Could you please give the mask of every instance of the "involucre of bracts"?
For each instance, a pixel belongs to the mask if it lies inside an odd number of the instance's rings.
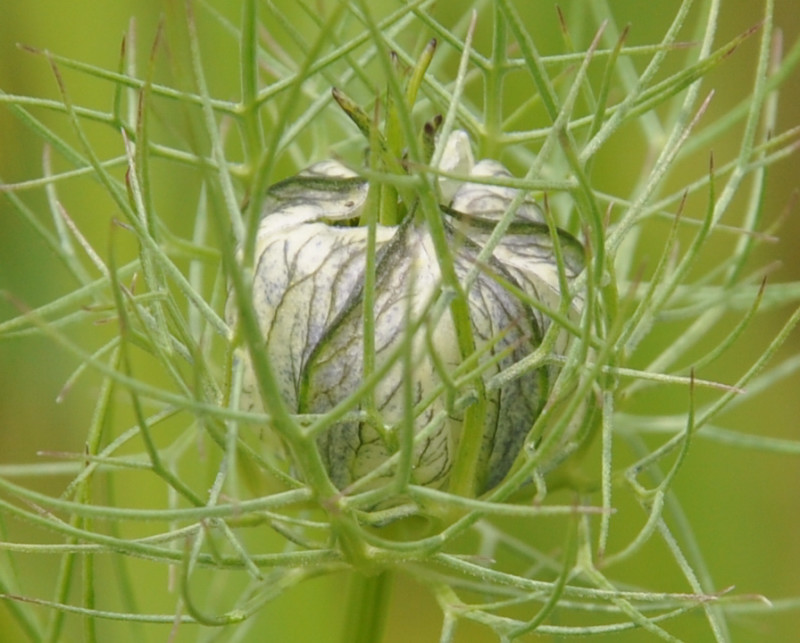
[[[387,370],[371,392],[374,412],[361,419],[337,422],[318,437],[317,444],[333,484],[342,489],[386,462],[398,449],[397,431],[407,413],[414,413],[413,483],[444,487],[451,469],[472,382],[479,377],[485,381],[534,351],[551,321],[501,284],[510,283],[553,310],[562,300],[552,239],[538,204],[527,197],[516,210],[511,226],[467,290],[469,314],[478,359],[465,370],[453,319],[447,306],[435,306],[444,293],[442,273],[430,231],[420,218],[408,216],[397,226],[376,226],[374,306],[374,368]],[[354,393],[364,380],[364,295],[368,228],[358,224],[367,200],[368,182],[337,161],[321,162],[269,188],[255,244],[253,303],[264,339],[264,347],[286,403],[293,413],[323,414]],[[498,389],[486,389],[485,422],[479,465],[479,492],[493,487],[507,474],[545,401],[552,372],[545,368],[529,371]],[[490,234],[518,194],[514,188],[440,178],[441,215],[458,280],[464,284]],[[463,166],[474,177],[510,176],[505,167],[488,159],[473,165],[465,133],[456,131],[448,141],[441,166]],[[239,405],[246,410],[263,410],[249,356],[244,348],[236,352],[245,369]],[[570,234],[557,231],[569,282],[583,269],[583,248]],[[413,381],[413,409],[403,400],[403,378]],[[465,381],[464,395],[453,395],[444,382]],[[228,320],[234,326],[237,308],[229,301]],[[573,313],[580,308],[580,297],[573,297]],[[411,360],[400,359],[403,350],[411,350]],[[393,475],[388,466],[382,477]]]

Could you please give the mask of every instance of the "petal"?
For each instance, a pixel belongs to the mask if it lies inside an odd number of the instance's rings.
[[[407,375],[414,382],[414,405],[432,395],[441,382],[436,364],[443,364],[452,369],[458,364],[459,353],[453,325],[448,314],[422,325],[412,339],[412,372],[407,374],[398,358],[410,321],[427,316],[440,287],[440,271],[430,235],[409,222],[403,225],[378,259],[374,304],[375,364],[380,366],[396,360],[373,390],[375,408],[380,414],[382,426],[356,422],[337,424],[319,439],[319,443],[334,483],[343,487],[372,470],[393,454],[397,439],[392,437],[407,412],[403,400],[403,380]],[[310,358],[300,405],[303,412],[323,413],[354,392],[363,381],[363,300],[361,296],[328,330]],[[414,480],[422,485],[444,480],[450,468],[453,443],[456,432],[455,421],[447,417],[428,437],[414,446]],[[415,420],[415,431],[419,431],[446,408],[446,399],[440,394]],[[426,341],[426,333],[430,333],[431,341]]]
[[[323,161],[308,168],[296,175],[271,186],[265,199],[262,221],[271,220],[269,230],[265,231],[260,226],[256,249],[256,256],[266,233],[273,234],[279,227],[292,227],[304,222],[323,221],[348,221],[358,217],[366,199],[368,187],[367,182],[356,175],[345,166],[335,161]]]
[[[473,170],[474,162],[469,139],[465,131],[455,129],[446,140],[439,164],[440,169],[447,172],[467,175]],[[450,203],[463,181],[446,177],[440,177],[438,181],[442,202],[446,204]]]
[[[451,208],[465,215],[477,217],[486,221],[498,222],[508,209],[519,190],[505,186],[471,182],[466,182],[458,189],[453,197]],[[512,177],[510,173],[503,165],[496,161],[483,159],[475,165],[470,175],[477,177]],[[517,221],[545,223],[545,219],[538,205],[531,198],[525,198],[516,210],[515,215]]]
[[[299,382],[306,359],[328,326],[362,285],[364,267],[363,256],[366,245],[365,228],[331,227],[319,221],[357,217],[366,199],[367,184],[344,166],[334,161],[327,161],[313,166],[296,176],[272,186],[268,193],[256,240],[253,294],[253,302],[271,362],[281,385],[281,393],[290,408],[296,408]],[[246,410],[262,409],[249,356],[242,350],[235,357],[245,362],[245,374],[239,405]],[[378,244],[382,245],[395,233],[392,228],[378,227]],[[227,307],[228,323],[234,326],[236,317],[235,304],[231,299]]]
[[[494,249],[493,256],[514,276],[515,280],[529,295],[553,309],[557,309],[561,302],[561,291],[552,238],[540,208],[532,199],[526,197],[515,212],[515,218],[504,236]],[[467,182],[456,193],[447,217],[451,224],[481,248],[485,246],[496,224],[509,209],[519,190],[507,187]],[[559,229],[557,233],[564,262],[565,277],[571,282],[583,269],[583,247],[571,234]],[[512,176],[499,162],[490,160],[482,160],[474,167],[473,176]],[[547,317],[539,314],[539,323],[545,328],[549,323]],[[575,310],[580,310],[580,300],[576,299],[573,303]]]
[[[484,275],[479,275],[467,296],[477,351],[487,348],[488,352],[482,363],[482,378],[487,379],[530,354],[540,342],[541,331],[533,310],[493,280]],[[478,489],[482,491],[492,488],[506,475],[523,445],[524,440],[540,411],[546,396],[547,374],[545,369],[527,372],[499,389],[487,391],[486,410]],[[463,281],[477,259],[480,248],[471,242],[461,243],[456,253],[456,272]],[[492,270],[513,282],[514,278],[498,260],[492,258],[489,263]]]

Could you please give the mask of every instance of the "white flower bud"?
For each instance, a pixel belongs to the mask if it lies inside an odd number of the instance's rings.
[[[335,161],[324,161],[270,188],[256,241],[253,301],[265,341],[265,348],[285,402],[293,413],[324,413],[352,394],[364,380],[363,301],[368,228],[356,225],[366,200],[368,183]],[[461,432],[462,413],[441,390],[443,368],[451,378],[462,361],[450,311],[433,318],[432,305],[442,292],[442,277],[433,241],[425,225],[409,217],[398,226],[378,225],[374,300],[375,368],[393,363],[371,393],[379,421],[341,421],[328,429],[317,442],[332,481],[341,489],[383,464],[398,448],[395,434],[408,410],[403,401],[403,378],[412,377],[414,406],[427,402],[414,418],[415,432],[426,436],[414,442],[412,479],[415,483],[442,486],[447,479]],[[549,320],[481,271],[468,293],[470,320],[484,380],[523,358],[536,347]],[[498,390],[487,391],[480,490],[491,488],[508,472],[547,396],[548,375],[544,369],[524,374]],[[491,270],[551,307],[557,307],[561,298],[551,239],[538,206],[527,198],[518,209],[513,223],[487,264]],[[462,284],[495,225],[518,192],[514,189],[448,179],[439,186],[446,202],[442,215],[457,274]],[[448,141],[441,167],[478,176],[509,175],[496,161],[482,161],[473,167],[466,134],[457,131]],[[579,243],[565,233],[559,233],[569,279],[581,270],[582,252]],[[245,378],[240,402],[245,409],[261,409],[249,357],[244,354]],[[413,331],[410,374],[398,358],[410,327]],[[235,323],[235,312],[229,312],[229,322]]]

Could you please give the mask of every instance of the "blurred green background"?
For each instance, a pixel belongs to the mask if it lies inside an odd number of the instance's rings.
[[[696,439],[675,487],[691,520],[717,587],[735,586],[738,593],[764,594],[771,599],[800,595],[800,461],[796,456],[751,452]],[[135,16],[142,50],[149,48],[166,3],[149,0],[88,1],[6,0],[0,10],[0,88],[10,94],[58,98],[57,86],[45,59],[17,47],[21,43],[112,69],[117,65],[122,36]],[[44,337],[0,342],[0,459],[3,463],[36,462],[38,450],[81,452],[92,403],[92,386],[80,386],[58,405],[54,400],[76,363]],[[28,306],[38,306],[64,293],[70,286],[61,268],[35,233],[10,208],[0,194],[0,287]],[[343,607],[342,576],[311,581],[268,606],[258,622],[269,641],[336,641]],[[795,374],[723,418],[726,427],[748,433],[800,440],[800,378]],[[429,594],[402,577],[394,590],[387,643],[434,639],[441,615]],[[0,103],[0,180],[14,182],[41,176],[42,142]],[[63,185],[59,194],[69,211],[100,249],[105,247],[113,206],[100,188],[85,180]],[[758,43],[753,37],[705,82],[717,91],[708,118],[745,98],[750,88]],[[613,0],[612,5],[618,24],[631,23],[630,44],[647,44],[660,38],[677,3],[646,3],[639,0]],[[752,266],[778,262],[769,282],[800,281],[800,217],[795,207],[779,232],[780,242],[760,248]],[[788,307],[760,320],[715,367],[713,375],[727,381],[751,362],[791,312]],[[800,611],[734,618],[733,631],[735,641],[798,641]],[[205,41],[205,58],[212,94],[226,99],[237,96],[237,52],[234,40]],[[787,207],[800,182],[800,162],[797,155],[771,169],[766,208],[770,222]],[[554,1],[537,0],[529,6],[535,16],[530,27],[542,52],[551,54],[563,48]],[[723,6],[718,42],[723,42],[759,22],[763,4],[753,0],[726,0]],[[64,72],[70,94],[83,105],[107,108],[112,95],[108,84],[74,73]],[[782,90],[779,129],[800,125],[800,80],[796,73]],[[796,0],[777,0],[776,23],[783,31],[786,50],[800,37],[800,17]],[[52,581],[52,558],[20,557],[17,564],[31,566],[31,593],[47,597]],[[186,182],[168,177],[161,180],[162,212],[174,207],[174,225],[179,229]],[[599,170],[606,185],[625,186],[624,164],[612,163]],[[0,641],[15,641],[19,633],[0,604]],[[458,641],[490,641],[494,637],[476,626],[461,628]],[[115,132],[97,130],[92,139],[100,149],[120,143]],[[158,568],[152,575],[153,597],[166,595],[166,573]],[[452,0],[436,6],[440,16],[462,13],[468,4]],[[235,23],[239,21],[239,2],[211,2]],[[652,575],[658,587],[661,574],[676,572],[663,566],[654,551],[652,568],[641,572]],[[776,359],[800,353],[800,333],[795,332]],[[62,117],[40,111],[36,113],[60,132],[69,128]],[[0,297],[0,322],[18,314],[15,304]],[[147,640],[167,640],[168,627],[145,629]],[[40,193],[27,201],[46,219],[48,210]],[[649,636],[636,633],[602,640],[647,641]],[[56,479],[35,486],[57,494],[62,482]],[[704,640],[687,629],[680,634],[688,641]],[[673,330],[667,327],[655,333],[668,342]],[[169,609],[170,601],[159,607],[155,597],[149,609]],[[574,2],[561,1],[568,18]],[[716,153],[724,154],[727,141],[722,140]],[[112,633],[112,625],[102,624],[101,632]],[[662,240],[653,238],[654,254]],[[702,628],[700,613],[693,617]]]

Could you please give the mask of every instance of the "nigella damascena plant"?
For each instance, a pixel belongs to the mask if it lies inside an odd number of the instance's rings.
[[[518,195],[515,189],[490,184],[492,177],[511,177],[501,164],[490,159],[474,163],[466,134],[457,130],[447,140],[439,167],[462,170],[476,182],[439,178],[440,215],[458,282],[465,288],[474,347],[469,366],[458,341],[457,326],[448,306],[436,304],[446,300],[447,290],[432,234],[424,218],[408,215],[396,225],[376,225],[372,309],[372,369],[382,374],[368,393],[371,402],[355,405],[365,413],[334,422],[317,439],[317,446],[332,483],[343,490],[372,472],[370,486],[393,475],[399,445],[398,432],[409,427],[408,413],[413,415],[412,483],[445,488],[461,436],[465,408],[470,402],[470,372],[484,383],[535,350],[551,322],[542,310],[557,309],[563,298],[552,239],[541,209],[529,196],[522,200],[504,236],[484,261],[478,259],[492,232]],[[287,407],[295,414],[324,414],[355,394],[365,379],[365,290],[369,227],[363,225],[369,182],[337,161],[327,159],[269,188],[255,241],[253,299],[267,355]],[[476,491],[491,489],[508,473],[546,399],[553,369],[540,368],[529,370],[500,386],[483,386],[485,416],[477,470]],[[575,238],[560,229],[557,234],[568,284],[583,268],[583,248]],[[245,363],[240,405],[249,411],[263,410],[249,355],[244,348],[237,357]],[[580,308],[580,298],[573,295],[572,314]],[[535,308],[519,292],[544,305]],[[459,397],[458,382],[466,382],[464,394]],[[409,380],[412,399],[410,407],[407,393]]]

